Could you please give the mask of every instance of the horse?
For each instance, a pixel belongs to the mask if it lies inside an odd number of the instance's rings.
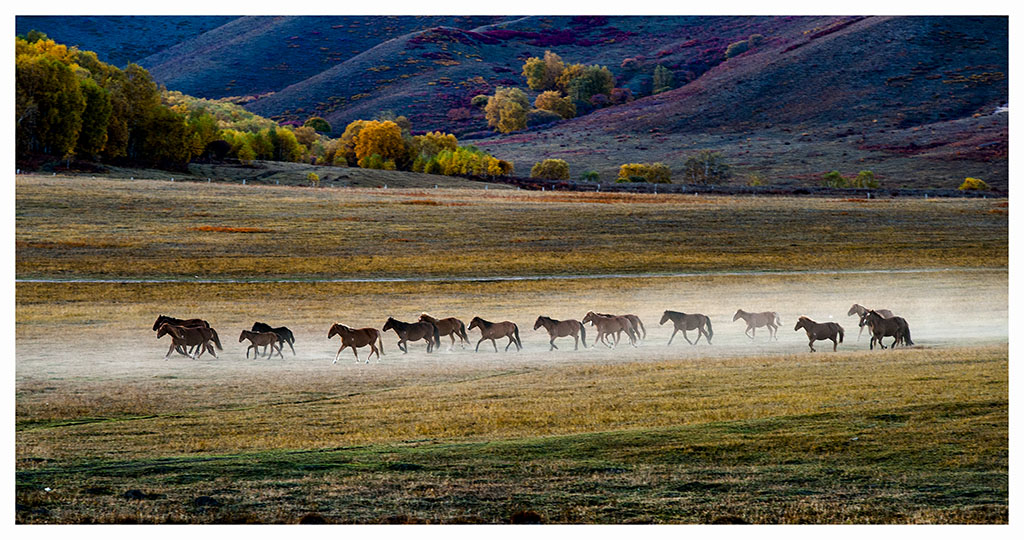
[[[293,352],[293,357],[295,354],[293,344],[295,340],[292,332],[286,327],[280,327],[274,328],[265,323],[259,322],[255,322],[250,330],[253,332],[272,332],[278,335],[282,344],[287,342]]]
[[[497,353],[496,343],[495,339],[508,337],[509,341],[505,349],[506,353],[512,344],[516,345],[518,351],[522,349],[521,341],[519,335],[518,327],[515,323],[508,321],[504,321],[495,323],[487,321],[477,316],[471,320],[468,330],[479,328],[481,333],[481,337],[476,346],[475,352],[478,352],[480,343],[486,339],[490,339]]]
[[[902,343],[905,347],[913,345],[908,324],[902,317],[896,316],[889,318],[884,318],[874,310],[868,310],[861,319],[860,326],[869,326],[872,336],[871,341],[869,345],[869,349],[873,349],[873,345],[877,342],[883,350],[886,348],[882,342],[882,338],[888,336],[894,337],[894,340],[890,347],[894,347],[898,344]]]
[[[210,324],[206,321],[198,318],[188,319],[179,319],[161,314],[157,318],[153,326],[153,330],[157,331],[161,325],[165,323],[181,327],[194,327],[198,326],[210,328]],[[194,353],[194,350],[189,350],[188,354],[178,346],[177,352],[185,356],[189,356]]]
[[[770,334],[770,340],[773,336],[777,342],[777,329],[781,324],[781,320],[776,312],[749,313],[740,309],[734,315],[733,322],[741,318],[746,322],[747,326],[745,334],[752,339],[756,336],[756,327],[767,326]]]
[[[558,349],[554,342],[555,338],[573,336],[575,339],[575,350],[578,350],[580,340],[582,339],[584,348],[587,348],[585,340],[586,335],[584,325],[575,319],[563,320],[557,320],[544,316],[539,316],[536,321],[533,329],[536,330],[543,326],[550,336],[550,342],[551,350]]]
[[[633,331],[637,336],[638,341],[646,338],[646,331],[639,317],[633,314],[625,314],[621,316],[626,318],[630,322]],[[609,317],[615,317],[616,315],[612,314],[596,313],[594,314]],[[642,330],[643,336],[639,336]]]
[[[862,322],[865,314],[870,310],[861,305],[854,303],[848,311],[847,315],[850,316],[855,314],[859,316]],[[884,318],[890,318],[894,317],[894,313],[887,309],[873,310]],[[859,324],[858,342],[862,334],[864,326],[863,324]]]
[[[696,345],[703,334],[708,344],[711,344],[711,340],[713,333],[711,322],[709,317],[703,314],[689,314],[673,311],[665,310],[659,324],[661,325],[670,320],[674,323],[674,330],[668,342],[669,346],[677,332],[682,331],[686,341],[692,345]],[[698,330],[698,336],[692,343],[688,338],[686,332],[694,329]]]
[[[834,353],[837,349],[837,344],[843,342],[844,332],[843,328],[837,323],[833,322],[818,323],[806,317],[800,316],[795,326],[794,331],[804,328],[809,339],[809,345],[811,352],[816,352],[813,346],[813,342],[817,340],[832,340]]]
[[[164,359],[168,359],[171,352],[177,349],[179,353],[197,360],[207,349],[216,358],[216,354],[210,344],[211,340],[218,350],[223,350],[215,330],[205,327],[182,327],[163,322],[157,331],[157,340],[165,335],[171,335],[172,342]],[[181,347],[196,347],[200,352],[196,353],[194,348],[190,354],[183,353]]]
[[[367,358],[365,363],[369,364],[371,355],[377,352],[378,362],[383,351],[383,344],[381,332],[374,328],[353,329],[339,323],[334,323],[329,330],[327,338],[329,339],[335,335],[339,335],[342,341],[342,345],[332,363],[336,364],[340,355],[342,350],[347,347],[351,347],[358,363],[358,355],[357,348],[369,345],[371,347],[371,351]],[[380,346],[379,351],[374,342],[379,342]]]
[[[460,341],[460,345],[464,347],[469,341],[465,324],[459,319],[452,317],[441,319],[437,319],[426,313],[422,313],[419,318],[419,322],[428,322],[434,325],[438,329],[439,335],[451,337],[451,344],[448,349],[449,351],[453,348],[457,336]]]
[[[275,332],[255,332],[242,330],[239,339],[240,343],[248,339],[251,343],[246,352],[246,358],[248,358],[249,349],[254,351],[254,360],[259,352],[257,347],[263,346],[265,351],[268,345],[272,348],[268,357],[272,357],[274,351],[276,350],[283,360],[281,339]]]
[[[622,332],[625,331],[630,340],[630,344],[635,347],[637,335],[630,320],[626,316],[603,315],[590,311],[585,316],[582,321],[584,324],[589,322],[598,329],[598,337],[594,339],[595,344],[598,340],[610,348],[614,347],[606,341],[606,336],[611,335],[615,337],[614,346],[618,345]]]
[[[399,337],[398,346],[405,355],[408,351],[407,341],[427,340],[427,353],[432,352],[435,346],[440,347],[440,334],[438,328],[430,322],[420,322],[410,323],[399,321],[390,316],[383,327],[384,332],[392,328]]]

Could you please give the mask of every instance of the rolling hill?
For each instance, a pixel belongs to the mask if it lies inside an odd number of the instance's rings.
[[[542,158],[559,157],[569,162],[574,177],[589,169],[610,182],[621,163],[663,161],[679,176],[686,158],[703,149],[720,150],[734,169],[733,182],[747,182],[754,172],[769,183],[809,183],[833,168],[847,175],[868,168],[886,185],[945,187],[973,175],[1005,189],[1008,183],[1008,21],[1006,17],[511,17],[287,17],[17,17],[16,31],[41,30],[57,40],[94,50],[110,62],[137,50],[135,60],[168,88],[201,97],[234,99],[253,112],[285,122],[300,122],[313,115],[325,116],[339,133],[350,120],[373,117],[385,110],[410,117],[417,132],[438,129],[453,132],[497,156],[515,161],[520,175]],[[616,75],[616,84],[642,98],[569,120],[502,136],[488,132],[482,112],[469,104],[474,95],[492,93],[497,86],[526,86],[520,70],[526,57],[542,55],[546,49],[558,53],[567,63],[604,64]],[[658,64],[672,70],[678,88],[651,96],[651,73]],[[725,60],[728,47],[755,34],[764,37],[755,47]],[[126,43],[148,43],[148,48],[128,49]]]

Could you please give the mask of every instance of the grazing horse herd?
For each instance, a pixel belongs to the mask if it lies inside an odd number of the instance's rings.
[[[496,339],[508,339],[505,352],[514,344],[517,351],[522,349],[518,326],[511,321],[491,322],[478,317],[473,318],[468,327],[460,320],[453,317],[439,319],[423,313],[416,322],[405,322],[389,317],[381,330],[374,328],[354,329],[337,322],[330,327],[327,337],[340,336],[342,343],[334,359],[335,364],[345,348],[351,347],[358,363],[358,348],[369,346],[372,350],[366,358],[367,364],[374,353],[379,358],[384,353],[383,334],[391,329],[398,335],[398,348],[407,354],[409,342],[426,341],[428,354],[440,346],[440,337],[447,336],[451,338],[450,351],[457,341],[464,347],[469,344],[468,331],[479,329],[481,335],[475,350],[487,339],[497,353]],[[534,331],[543,328],[549,333],[550,350],[556,350],[555,338],[574,337],[576,351],[581,343],[587,349],[585,324],[590,323],[597,333],[593,341],[595,347],[598,341],[610,348],[617,346],[624,332],[632,346],[646,338],[646,331],[641,320],[634,314],[616,315],[589,311],[582,320],[558,320],[539,315],[534,325]],[[159,338],[170,334],[171,342],[165,360],[175,351],[195,360],[208,351],[216,358],[215,350],[223,350],[217,333],[206,320],[198,319],[181,319],[160,315],[152,327]],[[894,337],[890,347],[913,345],[906,320],[885,309],[872,310],[855,303],[848,312],[847,316],[858,315],[861,333],[866,326],[871,336],[869,347],[872,351],[876,342],[883,350],[882,337]],[[276,352],[283,359],[283,345],[288,344],[295,356],[293,333],[286,327],[274,327],[257,321],[250,330],[242,330],[238,342],[250,341],[245,358],[252,349],[254,358],[261,353],[271,358]],[[668,346],[679,331],[690,345],[696,345],[702,336],[709,345],[714,335],[710,318],[703,314],[665,310],[659,324],[672,321],[674,328]],[[814,341],[833,341],[833,351],[843,342],[844,332],[843,327],[834,322],[819,323],[801,315],[793,331],[804,329],[808,337],[810,352],[815,352]],[[778,340],[777,331],[782,322],[777,312],[754,313],[737,310],[732,321],[742,319],[746,324],[745,335],[754,340],[757,328],[767,327],[770,339]],[[691,341],[686,332],[698,331],[696,339]]]

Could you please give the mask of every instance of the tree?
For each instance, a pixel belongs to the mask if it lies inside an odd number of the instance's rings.
[[[526,78],[528,86],[533,90],[549,90],[555,88],[558,80],[564,70],[565,65],[560,56],[548,50],[544,54],[543,58],[533,57],[528,58],[524,64],[522,74]]]
[[[486,116],[489,126],[502,133],[508,133],[523,129],[527,126],[527,113],[529,109],[529,103],[524,93],[519,88],[499,87],[495,90],[495,95],[490,98],[485,109]]]
[[[558,159],[546,159],[535,164],[531,169],[530,177],[534,178],[554,180],[568,180],[570,177],[569,165],[564,160]]]
[[[661,183],[671,183],[671,171],[667,166],[660,162],[658,163],[634,163],[621,165],[615,182],[638,182]]]
[[[401,128],[394,121],[368,121],[361,129],[355,140],[355,157],[360,167],[364,167],[363,163],[375,154],[379,156],[384,163],[402,157],[405,147]]]
[[[571,99],[562,96],[558,91],[545,91],[538,95],[534,102],[534,106],[538,109],[554,112],[564,119],[572,118],[576,116],[576,108]]]
[[[318,135],[316,130],[310,126],[304,125],[293,130],[296,140],[308,149],[313,147],[313,146],[318,140]]]
[[[652,94],[655,94],[670,90],[674,87],[674,77],[671,71],[660,64],[654,68],[652,83]]]
[[[721,153],[708,150],[700,151],[696,156],[689,157],[684,163],[684,178],[687,183],[698,184],[711,184],[720,182],[730,177],[731,173],[729,165],[725,161]]]
[[[877,181],[873,172],[869,170],[861,170],[853,181],[851,187],[874,189],[879,187],[879,182]]]
[[[107,131],[112,109],[109,92],[103,89],[91,78],[85,78],[80,81],[80,87],[86,103],[82,113],[82,125],[74,153],[91,157],[97,156],[103,149],[108,138]]]
[[[16,96],[17,134],[19,147],[62,157],[73,152],[81,129],[82,116],[86,103],[77,78],[69,66],[58,60],[46,55],[31,56],[23,55],[16,58]]]
[[[305,127],[309,127],[319,133],[329,133],[332,129],[331,124],[324,118],[317,116],[313,116],[306,120],[306,122],[302,125]]]
[[[846,180],[838,171],[834,170],[823,175],[822,182],[825,187],[836,188],[844,188],[848,185]]]
[[[592,65],[584,66],[579,70],[577,75],[566,82],[565,90],[568,97],[576,103],[591,103],[591,98],[596,95],[609,95],[614,87],[614,77],[608,69],[603,66]]]

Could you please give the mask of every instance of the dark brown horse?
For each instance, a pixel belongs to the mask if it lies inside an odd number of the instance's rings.
[[[370,363],[370,357],[377,352],[378,362],[383,351],[382,335],[377,329],[371,328],[353,329],[339,323],[333,324],[328,333],[328,340],[335,335],[341,336],[342,344],[332,363],[337,363],[341,353],[346,347],[351,347],[358,363],[358,355],[357,348],[369,345],[371,349],[371,353],[367,356],[366,363]],[[380,343],[380,349],[378,350],[375,343]]]
[[[424,312],[419,318],[419,321],[434,324],[437,328],[440,336],[447,336],[451,338],[451,344],[448,350],[451,350],[458,336],[461,346],[469,345],[469,341],[465,324],[459,319],[452,317],[441,319],[437,319]]]
[[[180,327],[203,327],[210,328],[210,324],[206,321],[198,318],[188,319],[180,319],[160,314],[153,325],[153,330],[157,331],[161,325],[165,323]],[[178,354],[190,357],[195,353],[194,347],[189,348],[188,353],[180,346],[176,347]]]
[[[242,330],[239,339],[240,343],[248,339],[251,344],[246,350],[246,358],[248,358],[249,350],[253,350],[254,360],[259,353],[258,346],[263,346],[265,351],[268,344],[270,347],[270,352],[268,358],[272,356],[275,351],[283,358],[282,349],[282,339],[275,332],[254,332],[246,330]]]
[[[882,338],[890,336],[895,338],[890,347],[894,347],[898,344],[909,346],[913,345],[908,324],[902,317],[896,316],[889,318],[885,318],[873,310],[868,310],[861,319],[860,325],[868,327],[872,335],[871,341],[869,345],[869,349],[873,349],[873,345],[877,342],[883,350],[886,348],[882,342]]]
[[[218,357],[210,343],[215,344],[218,350],[223,350],[215,330],[205,327],[183,327],[172,325],[164,322],[157,330],[157,340],[165,335],[171,335],[172,341],[164,360],[167,360],[172,351],[176,350],[180,353],[193,359],[197,359],[208,350],[213,356]],[[186,355],[183,351],[183,347],[193,348],[191,353]]]
[[[399,321],[390,316],[383,327],[384,332],[390,329],[394,330],[399,337],[398,346],[404,354],[408,352],[408,341],[427,340],[427,353],[432,352],[435,346],[440,347],[440,336],[438,328],[434,325],[428,322],[419,322],[411,323]]]
[[[581,339],[582,338],[584,348],[587,348],[585,340],[586,335],[585,328],[582,323],[574,319],[564,320],[557,320],[544,316],[539,316],[535,323],[534,330],[536,330],[543,326],[549,334],[551,350],[558,349],[554,342],[555,338],[571,336],[575,339],[575,350],[578,350]]]
[[[854,303],[848,311],[848,316],[856,314],[862,322],[865,315],[870,310],[861,305]],[[894,317],[894,313],[887,309],[879,309],[874,311],[884,318],[890,318]],[[865,324],[859,324],[858,342],[862,334]]]
[[[659,324],[661,325],[670,320],[674,323],[674,330],[668,342],[669,346],[677,332],[682,331],[686,341],[692,345],[696,345],[703,334],[708,344],[711,344],[711,340],[713,333],[710,318],[702,314],[689,314],[673,311],[665,310]],[[692,343],[688,338],[686,332],[689,330],[698,330],[698,336]]]
[[[813,346],[813,342],[817,340],[832,340],[834,353],[837,349],[837,344],[843,342],[844,332],[843,328],[837,323],[833,322],[818,323],[806,317],[800,316],[793,330],[805,329],[807,335],[809,339],[809,345],[811,352],[816,352]]]
[[[584,324],[589,322],[597,329],[598,335],[594,340],[595,344],[599,339],[604,344],[610,348],[617,346],[620,340],[622,332],[625,332],[629,338],[631,345],[636,346],[637,335],[630,320],[626,316],[604,315],[589,311],[582,320]],[[610,334],[614,336],[614,345],[608,343],[607,338]]]
[[[272,327],[268,324],[260,322],[255,322],[250,330],[253,332],[272,332],[278,335],[282,344],[288,344],[293,352],[293,357],[295,354],[293,344],[295,340],[292,331],[285,327]]]
[[[469,325],[468,330],[479,328],[481,333],[481,337],[474,350],[478,352],[480,343],[486,339],[490,339],[497,353],[496,343],[496,339],[508,337],[509,341],[505,349],[506,353],[512,344],[516,345],[518,351],[522,349],[521,340],[520,342],[518,327],[515,323],[508,321],[504,321],[495,323],[487,321],[479,317],[474,317]]]
[[[770,340],[773,336],[777,342],[777,329],[781,324],[781,320],[776,312],[749,313],[740,309],[734,314],[733,322],[741,318],[746,322],[747,326],[745,334],[752,339],[754,339],[757,327],[767,326],[770,334]]]
[[[646,339],[646,331],[639,317],[633,314],[624,314],[620,316],[625,318],[630,322],[632,329],[638,340]],[[613,317],[618,316],[613,314],[596,313],[594,314],[609,317]],[[641,338],[641,332],[643,333]]]

